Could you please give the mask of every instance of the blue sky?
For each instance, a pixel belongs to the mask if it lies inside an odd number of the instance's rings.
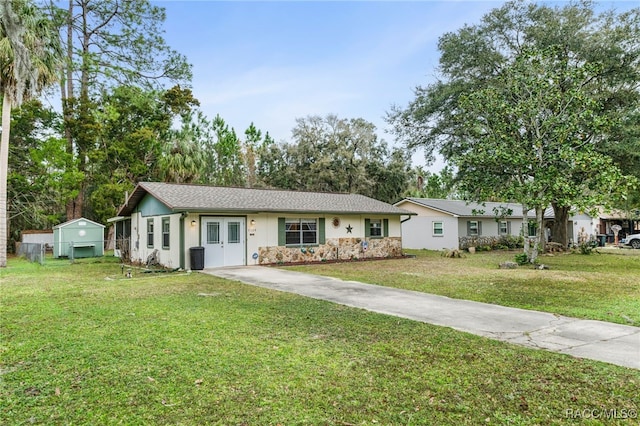
[[[375,124],[382,138],[393,144],[393,136],[385,133],[384,116],[393,104],[404,105],[412,99],[414,86],[427,84],[436,77],[438,60],[437,41],[442,34],[459,29],[465,24],[473,24],[492,9],[503,5],[502,1],[240,1],[164,1],[153,2],[166,9],[165,38],[171,47],[186,55],[193,68],[193,92],[201,103],[201,109],[210,119],[218,114],[241,135],[252,121],[262,131],[269,131],[276,141],[290,140],[296,117],[334,113],[343,118],[362,118]],[[602,2],[603,6],[629,9],[634,2]],[[421,155],[416,155],[413,162],[421,162]]]
[[[438,62],[437,40],[444,32],[456,30],[466,23],[473,23],[502,2],[448,2],[426,1],[400,2],[360,1],[356,2],[331,1],[317,2],[298,1],[288,2],[157,1],[167,12],[165,39],[173,48],[186,55],[193,66],[193,90],[205,114],[211,118],[217,113],[241,134],[252,121],[261,130],[270,132],[276,141],[291,140],[291,131],[298,117],[333,113],[344,118],[362,118],[375,124],[384,139],[393,144],[393,136],[384,132],[384,116],[393,104],[405,105],[412,97],[414,86],[433,80]]]

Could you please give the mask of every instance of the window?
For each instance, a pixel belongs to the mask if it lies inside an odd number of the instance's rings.
[[[467,235],[470,236],[477,236],[481,235],[481,222],[477,221],[468,221],[467,224]]]
[[[154,220],[152,219],[148,219],[147,222],[147,247],[149,248],[153,248],[154,246]]]
[[[168,217],[164,217],[166,218],[162,218],[162,248],[165,249],[169,249],[170,247],[170,218]]]
[[[389,231],[389,226],[388,219],[365,219],[365,237],[379,238],[384,237],[388,237]]]
[[[206,244],[220,244],[220,222],[208,222],[206,229]]]
[[[289,219],[288,217],[285,221],[285,239],[286,245],[318,244],[318,228],[316,219]]]
[[[382,237],[382,220],[378,219],[371,219],[369,222],[369,236],[374,237]]]
[[[310,219],[296,218],[288,218],[280,217],[278,220],[278,246],[292,245],[292,246],[305,244],[312,245],[325,244],[325,218]]]
[[[227,242],[231,244],[235,244],[240,243],[240,222],[228,222],[227,225],[228,229],[227,238]]]
[[[432,229],[433,235],[434,236],[443,236],[444,232],[443,226],[443,222],[434,222],[436,221],[432,222],[433,230]]]
[[[500,221],[499,224],[499,234],[502,235],[506,235],[510,234],[510,222],[506,221]]]

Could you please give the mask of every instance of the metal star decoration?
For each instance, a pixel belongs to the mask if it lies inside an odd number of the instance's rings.
[[[347,233],[352,233],[352,229],[353,229],[350,224],[346,227]]]

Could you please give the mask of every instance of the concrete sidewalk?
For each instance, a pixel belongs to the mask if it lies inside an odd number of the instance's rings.
[[[583,320],[541,312],[457,299],[417,292],[324,277],[269,267],[250,266],[209,269],[202,272],[220,277],[266,288],[292,293],[376,312],[448,327],[482,336],[538,349],[542,349],[605,362],[632,368],[640,369],[640,328],[592,320]]]

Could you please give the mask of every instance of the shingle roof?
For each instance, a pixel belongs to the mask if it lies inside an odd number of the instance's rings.
[[[118,216],[129,216],[145,194],[150,194],[173,211],[220,212],[264,212],[331,213],[412,215],[413,213],[386,203],[359,194],[329,193],[226,187],[206,186],[152,182],[143,182],[138,185],[125,204],[118,212]]]
[[[497,215],[502,216],[503,208],[511,211],[503,217],[522,218],[522,205],[512,203],[492,202],[478,203],[461,200],[450,200],[422,198],[407,198],[407,200],[417,204],[456,216],[465,217],[489,217],[493,218]]]

